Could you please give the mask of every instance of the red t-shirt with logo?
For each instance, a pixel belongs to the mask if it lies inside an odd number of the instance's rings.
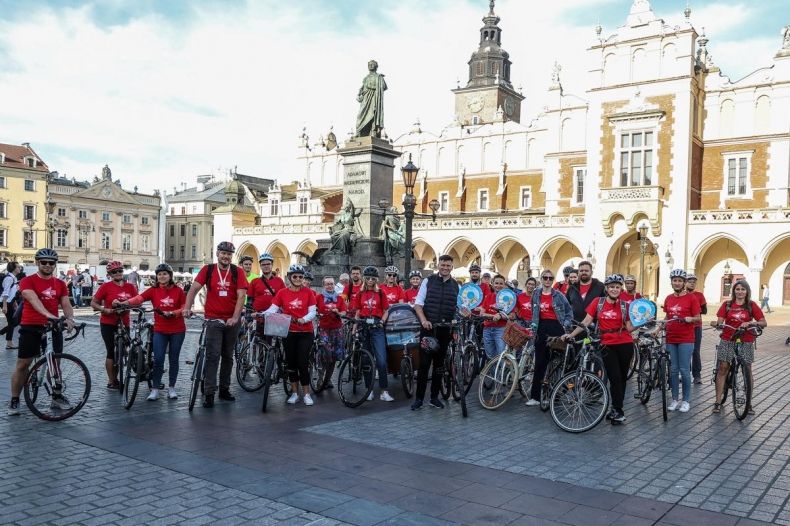
[[[717,318],[724,318],[724,323],[734,327],[739,327],[742,323],[754,320],[759,321],[765,318],[758,304],[753,301],[751,303],[751,315],[745,305],[739,305],[733,302],[728,312],[727,307],[729,300],[721,305],[717,313]],[[720,339],[728,341],[731,339],[735,331],[729,328],[723,328]],[[756,337],[746,330],[741,336],[741,342],[751,342],[755,341]]]
[[[592,282],[591,282],[587,284],[582,284],[580,281],[579,285],[579,289],[582,299],[586,299],[586,296],[592,284]]]
[[[389,307],[389,304],[386,296],[381,290],[377,291],[373,290],[368,290],[364,291],[360,291],[354,298],[352,305],[353,309],[360,318],[373,317],[382,318]]]
[[[700,306],[695,295],[687,293],[680,296],[670,295],[665,299],[663,309],[667,314],[668,319],[691,317],[700,315]],[[666,325],[666,343],[694,343],[695,339],[694,332],[694,324],[681,321],[671,322]]]
[[[338,329],[342,327],[342,320],[336,313],[332,312],[332,309],[336,309],[340,312],[346,312],[346,305],[345,301],[341,295],[336,296],[336,301],[328,301],[323,294],[320,293],[316,295],[317,301],[317,310],[321,317],[319,321],[319,328],[329,330]]]
[[[391,305],[399,303],[403,300],[404,296],[404,290],[398,285],[385,285],[380,285],[380,289],[383,291],[387,298],[388,304]]]
[[[312,323],[298,324],[296,320],[304,317],[308,314],[310,306],[316,306],[316,300],[315,294],[310,288],[302,287],[297,290],[293,290],[286,288],[278,290],[271,303],[277,306],[285,314],[292,317],[289,332],[313,332],[313,327]]]
[[[171,317],[165,317],[154,311],[154,332],[164,334],[177,334],[185,332],[186,328],[182,313],[186,300],[186,295],[180,287],[173,285],[165,287],[157,286],[148,288],[141,294],[131,299],[129,303],[132,305],[140,305],[146,301],[150,301],[153,307],[164,312],[175,312],[177,316]]]
[[[541,292],[540,296],[539,309],[540,309],[539,316],[539,320],[558,320],[556,313],[553,307],[553,299],[551,293],[547,294]]]
[[[403,297],[405,302],[409,303],[410,305],[414,305],[417,296],[419,292],[419,287],[417,288],[410,288],[404,291]]]
[[[532,321],[532,297],[525,292],[521,292],[517,297],[516,302],[516,313],[518,317],[525,321],[530,322]]]
[[[637,292],[630,294],[624,290],[619,294],[619,299],[628,303],[633,302],[634,300],[642,298],[641,294]]]
[[[260,312],[264,311],[271,306],[274,295],[280,290],[286,288],[284,281],[279,276],[273,276],[267,279],[265,283],[263,277],[259,277],[252,280],[249,284],[247,291],[247,296],[252,299],[252,307],[255,311]],[[267,288],[266,283],[270,286]],[[273,293],[268,289],[271,288]]]
[[[94,296],[95,300],[106,308],[111,308],[114,300],[125,302],[137,295],[138,291],[135,285],[124,281],[119,285],[112,280],[101,285]],[[101,314],[100,319],[100,324],[115,325],[117,317],[117,314]],[[130,316],[128,311],[122,314],[124,325],[128,327],[130,322]]]
[[[237,291],[248,288],[245,272],[241,266],[237,267],[237,279],[235,285],[229,268],[223,271],[215,263],[211,278],[211,285],[207,286],[206,299],[204,307],[205,317],[209,319],[216,319],[227,320],[233,317],[237,300]],[[207,264],[200,271],[194,281],[206,287]]]
[[[620,303],[622,300],[612,303],[604,299],[600,314],[597,313],[599,301],[594,301],[587,307],[586,312],[596,320],[601,334],[601,340],[604,345],[616,345],[633,343],[633,338],[626,328]]]
[[[359,286],[351,282],[346,286],[344,290],[343,295],[352,314],[355,310],[354,301],[360,290],[362,285],[361,280]]]
[[[58,315],[58,310],[62,297],[68,297],[68,290],[66,284],[53,276],[47,279],[42,277],[37,272],[22,279],[19,285],[20,292],[27,290],[33,290],[47,311],[56,316]],[[40,314],[28,304],[22,311],[21,325],[46,325],[48,321],[46,317]]]
[[[697,298],[699,304],[701,308],[706,305],[706,300],[704,296],[701,292],[695,290],[695,291],[690,292]],[[701,319],[699,320],[701,321],[693,323],[695,327],[702,327],[702,321]]]
[[[495,308],[496,302],[496,292],[491,292],[486,294],[481,306],[483,312],[489,314],[496,314],[500,312]],[[487,317],[483,324],[486,327],[504,327],[507,323],[507,317],[496,322]]]

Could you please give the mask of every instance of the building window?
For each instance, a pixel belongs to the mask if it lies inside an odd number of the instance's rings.
[[[77,241],[77,245],[79,249],[80,248],[84,249],[88,247],[87,232],[85,232],[80,230],[79,236]]]
[[[150,224],[150,218],[147,216],[142,216],[141,219],[141,224],[146,226]]]
[[[531,187],[520,187],[520,198],[519,207],[522,209],[527,209],[531,208]]]
[[[586,167],[579,167],[575,168],[574,167],[574,171],[573,194],[574,192],[573,201],[576,204],[582,204],[584,201],[584,184],[586,177]]]
[[[180,237],[185,237],[186,235],[186,225],[182,225],[184,224],[180,225]]]
[[[181,215],[186,215],[186,208],[187,207],[183,206],[181,208]]]
[[[300,197],[299,200],[299,214],[303,215],[308,213],[308,199],[304,197]]]
[[[192,227],[192,237],[197,237],[198,233],[198,226],[195,224],[193,224]]]
[[[101,214],[101,220],[104,221],[110,221],[110,212],[108,211],[103,211]]]
[[[35,205],[30,205],[26,204],[25,206],[24,204],[23,215],[23,219],[26,220],[34,220],[36,219],[35,215]]]
[[[193,204],[191,208],[191,213],[193,214],[197,213],[197,205],[195,205]]]
[[[30,249],[35,247],[35,232],[30,230],[25,230],[23,233],[23,248]]]
[[[78,218],[81,219],[87,219],[87,211],[85,210],[79,210],[78,213]]]
[[[171,237],[175,236],[175,225],[170,224],[170,235]]]
[[[26,180],[25,179],[24,184],[25,191],[35,191],[35,182],[32,180]]]
[[[60,217],[65,217],[66,215],[66,209],[61,207],[57,209],[57,216]]]
[[[5,219],[7,218],[7,203],[3,202],[0,202],[0,218]]]
[[[474,125],[478,125],[479,123],[479,116],[475,115],[473,116],[472,117],[472,124]]]
[[[127,252],[131,250],[132,238],[131,234],[127,233],[124,233],[122,237],[122,250]]]
[[[439,208],[439,212],[449,212],[449,192],[440,192],[438,195],[438,200],[440,205]]]
[[[749,181],[751,154],[737,154],[739,155],[727,157],[725,163],[726,195],[730,197],[747,197],[749,193]]]
[[[132,220],[131,219],[131,215],[129,214],[123,214],[122,219],[123,223],[126,224],[131,224]]]
[[[488,200],[489,202],[489,194],[487,189],[479,189],[478,192],[478,211],[484,211],[488,210],[489,205]]]
[[[271,199],[269,202],[270,206],[270,215],[273,216],[277,216],[279,213],[279,200],[275,199]]]
[[[35,168],[36,166],[36,159],[32,157],[27,157],[25,159],[27,166],[31,168]]]
[[[191,248],[191,259],[196,259],[197,255],[197,247],[196,245],[192,245]]]
[[[149,235],[145,234],[141,235],[140,240],[141,251],[145,252],[149,252],[150,240]]]
[[[184,247],[183,245],[179,247],[179,259],[181,260],[185,259],[185,245]]]
[[[170,209],[170,215],[175,215],[175,209],[176,208],[172,207]]]
[[[172,244],[169,248],[170,259],[174,259],[175,255],[175,248]]]
[[[0,229],[0,246],[7,247],[7,230],[5,229]]]
[[[620,134],[620,186],[638,186],[643,185],[648,186],[652,184],[653,166],[653,131],[638,131]]]
[[[6,188],[6,181],[5,177],[0,177],[0,188]]]
[[[101,248],[105,250],[109,250],[111,245],[111,237],[110,233],[106,232],[102,232],[101,235]]]
[[[58,229],[56,232],[56,245],[59,249],[67,246],[67,231],[63,229]]]

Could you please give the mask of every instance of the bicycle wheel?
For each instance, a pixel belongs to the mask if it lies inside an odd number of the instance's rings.
[[[126,370],[123,391],[123,405],[125,409],[129,410],[133,405],[135,401],[141,379],[141,374],[145,368],[145,358],[143,348],[138,345],[134,345],[131,349],[128,363],[126,365]]]
[[[57,421],[68,419],[79,411],[87,401],[91,387],[91,378],[88,370],[84,363],[75,356],[68,354],[52,355],[53,370],[50,369],[46,356],[39,359],[31,368],[26,378],[23,391],[26,404],[32,413],[42,420]]]
[[[375,360],[373,356],[367,349],[357,348],[348,353],[341,363],[338,374],[338,392],[344,405],[351,408],[357,407],[366,401],[373,388],[373,372],[375,368]]]
[[[256,391],[262,387],[263,381],[258,360],[258,356],[259,350],[256,345],[250,345],[244,341],[236,350],[236,377],[238,383],[242,389],[248,392],[252,392]]]
[[[263,391],[262,412],[266,413],[270,389],[273,382],[280,378],[276,375],[274,370],[277,366],[276,352],[274,349],[264,346],[262,350],[264,362],[262,375],[263,379],[263,383],[262,387]]]
[[[188,410],[191,412],[193,410],[197,397],[199,391],[202,390],[203,376],[204,372],[205,348],[199,348],[195,357],[193,369],[191,377],[191,386]]]
[[[317,340],[314,340],[314,344],[311,350],[310,361],[310,386],[312,391],[316,394],[318,394],[324,390],[326,383],[327,367],[326,363],[322,357],[322,353]]]
[[[480,373],[478,380],[478,392],[481,405],[485,408],[491,410],[495,410],[505,404],[513,394],[516,388],[517,381],[514,381],[517,375],[518,365],[512,357],[503,354],[499,358],[489,361]]]
[[[638,347],[633,354],[627,373],[626,379],[628,380],[631,379],[634,374],[639,370],[640,354]]]
[[[654,387],[653,382],[654,376],[652,355],[648,352],[639,358],[639,368],[637,376],[637,387],[638,391],[636,394],[643,405],[649,402]]]
[[[411,358],[404,356],[401,361],[400,366],[401,381],[404,393],[407,398],[411,398],[414,392],[414,373]]]
[[[552,418],[557,426],[565,431],[573,433],[579,433],[587,431],[593,428],[604,419],[609,406],[609,392],[604,382],[595,374],[585,371],[580,372],[576,371],[564,376],[552,389],[550,407]]]
[[[464,396],[468,395],[474,380],[477,376],[482,368],[477,366],[476,357],[478,353],[477,347],[473,344],[470,343],[465,346],[463,350],[465,369],[465,375]]]
[[[468,368],[469,364],[465,353],[459,353],[457,352],[453,354],[453,386],[458,385],[459,399],[461,405],[463,417],[467,417],[468,413],[466,401],[466,389],[462,386],[465,386],[472,381],[467,377],[469,373]]]
[[[547,367],[545,376],[541,384],[540,399],[540,408],[544,413],[550,409],[551,393],[554,386],[562,377],[562,358],[555,358],[550,361]]]
[[[444,400],[448,400],[450,396],[452,383],[451,370],[449,358],[449,353],[452,348],[451,346],[443,362],[443,367],[440,378],[440,394]]]
[[[124,375],[124,367],[128,357],[123,344],[123,340],[116,337],[115,340],[115,349],[114,364],[117,375],[118,385],[119,392],[123,392],[125,376]]]
[[[667,403],[667,381],[669,377],[667,369],[667,363],[665,358],[659,357],[657,362],[658,376],[658,387],[661,391],[663,420],[666,422],[668,418]]]
[[[519,373],[519,378],[517,386],[522,397],[528,397],[530,396],[534,373],[534,348],[531,344],[529,347],[525,348],[522,352],[527,354],[520,360]]]
[[[750,379],[746,365],[742,363],[738,363],[732,370],[732,378],[730,386],[732,390],[732,399],[734,412],[738,420],[742,420],[747,417],[749,407],[751,403],[751,390]]]

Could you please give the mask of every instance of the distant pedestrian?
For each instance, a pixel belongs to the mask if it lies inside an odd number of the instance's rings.
[[[769,289],[767,284],[762,284],[762,290],[763,294],[762,295],[761,305],[760,306],[761,310],[765,310],[769,313],[773,312],[772,311],[769,304]]]

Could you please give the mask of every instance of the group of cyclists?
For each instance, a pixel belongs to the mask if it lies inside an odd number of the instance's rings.
[[[523,291],[503,276],[484,274],[478,264],[469,267],[470,281],[479,286],[483,296],[478,308],[458,307],[459,283],[452,275],[454,261],[450,255],[439,256],[436,272],[424,279],[422,272],[413,270],[402,287],[398,268],[387,266],[381,283],[378,267],[353,267],[336,281],[328,275],[313,289],[313,276],[301,264],[290,265],[283,280],[271,269],[275,258],[266,252],[259,256],[260,275],[252,274],[252,257],[246,256],[233,265],[235,246],[225,240],[216,246],[217,262],[203,266],[188,293],[174,283],[172,267],[164,262],[155,268],[156,284],[141,293],[123,277],[123,262],[112,261],[107,264],[108,280],[98,288],[90,305],[100,314],[100,331],[106,350],[107,389],[117,389],[119,384],[115,338],[119,317],[128,329],[130,308],[149,302],[153,309],[153,376],[148,401],[158,400],[166,356],[170,357],[166,399],[178,399],[177,384],[181,349],[196,296],[205,287],[204,317],[206,354],[203,407],[212,408],[216,400],[235,401],[230,385],[236,343],[248,317],[282,313],[291,318],[283,346],[292,393],[286,403],[312,406],[309,366],[315,338],[329,371],[326,387],[331,389],[331,370],[345,352],[345,318],[368,321],[364,344],[374,357],[381,401],[393,402],[388,386],[387,347],[384,328],[390,306],[403,302],[412,305],[420,326],[419,363],[413,411],[423,406],[431,369],[430,407],[444,408],[439,396],[440,378],[452,333],[449,323],[460,317],[474,317],[483,322],[479,336],[486,356],[491,359],[506,351],[503,335],[508,322],[521,324],[534,342],[534,372],[526,407],[539,406],[541,386],[550,357],[550,341],[569,341],[593,325],[606,352],[602,354],[612,402],[608,418],[614,425],[626,422],[623,408],[629,367],[635,351],[634,328],[628,313],[630,303],[640,298],[634,276],[610,275],[602,282],[592,277],[592,264],[587,261],[563,269],[563,280],[558,282],[550,268],[526,280]],[[673,292],[663,300],[665,340],[671,363],[669,411],[688,412],[691,404],[692,382],[701,383],[700,347],[705,298],[696,288],[697,277],[678,268],[669,273]],[[61,308],[68,328],[73,328],[74,314],[65,284],[54,276],[59,254],[46,247],[35,254],[37,272],[18,283],[23,302],[17,364],[12,376],[9,414],[19,414],[19,395],[27,366],[41,351],[41,336],[50,321],[59,320]],[[712,412],[720,412],[724,382],[734,350],[733,331],[755,325],[764,328],[767,322],[759,306],[751,298],[749,283],[739,279],[732,288],[732,297],[722,305],[712,326],[724,328],[717,350],[716,402]],[[754,336],[746,333],[739,342],[741,358],[749,367],[754,360]],[[516,294],[515,307],[508,313],[497,306],[497,294],[508,287]],[[368,400],[376,397],[371,389]]]

